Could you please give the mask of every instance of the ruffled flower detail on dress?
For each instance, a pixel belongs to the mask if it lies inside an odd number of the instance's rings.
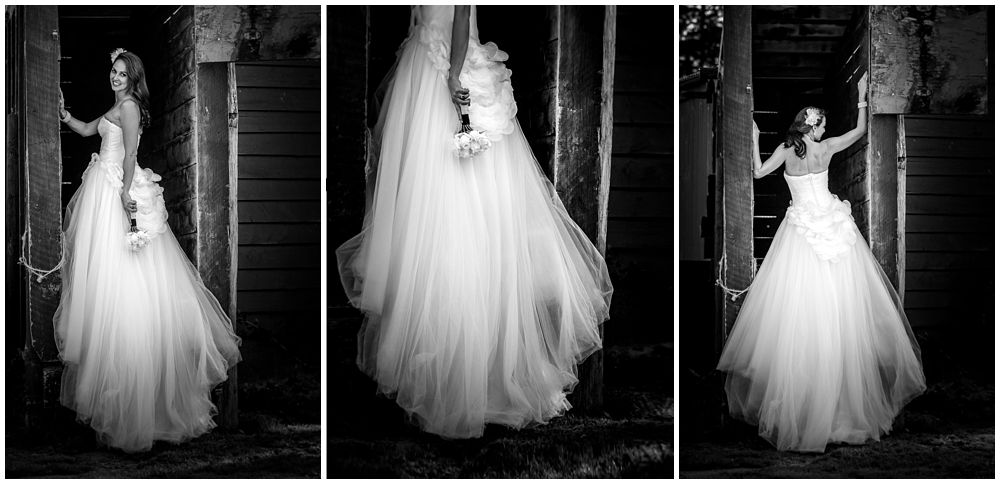
[[[857,236],[849,201],[840,201],[836,195],[831,195],[832,199],[827,207],[822,207],[812,202],[793,204],[787,210],[786,217],[795,227],[797,232],[805,237],[820,259],[837,262],[839,256],[850,250],[855,242]]]
[[[470,99],[469,114],[473,128],[484,132],[492,141],[500,141],[503,136],[511,134],[514,130],[517,108],[510,79],[511,71],[502,63],[508,59],[508,54],[501,50],[492,41],[482,45],[470,38],[469,50],[459,79],[463,87],[469,89]]]
[[[149,168],[141,169],[137,167],[134,173],[133,180],[129,193],[136,203],[137,209],[135,216],[137,229],[148,232],[150,239],[165,232],[167,228],[166,222],[168,217],[163,196],[163,189],[157,184],[162,178]]]
[[[447,38],[442,30],[421,26],[417,26],[419,41],[427,46],[428,50],[427,54],[431,61],[434,68],[438,70],[443,79],[447,79],[448,73],[450,69],[449,51],[450,38]]]
[[[87,174],[95,165],[100,167],[104,173],[106,179],[114,188],[120,192],[123,187],[123,180],[124,172],[120,163],[109,161],[102,161],[98,153],[92,153],[91,160],[82,177],[85,179]]]

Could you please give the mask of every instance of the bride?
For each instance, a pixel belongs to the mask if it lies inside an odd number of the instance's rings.
[[[367,316],[359,334],[358,365],[426,431],[450,438],[479,437],[488,422],[516,428],[545,422],[571,408],[565,396],[577,384],[576,365],[601,346],[599,325],[607,319],[612,289],[603,257],[567,214],[554,189],[542,173],[517,122],[509,71],[502,62],[508,58],[494,43],[480,44],[474,6],[412,6],[410,32],[390,73],[375,132],[377,164],[369,166],[370,198],[362,232],[336,250],[342,281],[351,302]],[[481,135],[478,154],[458,153],[455,142],[463,110],[468,110],[468,127]]]
[[[758,143],[759,130],[753,125],[753,177],[760,178],[785,165],[784,175],[793,199],[752,284],[717,367],[728,374],[725,386],[731,415],[758,426],[759,434],[780,450],[823,452],[829,443],[862,444],[889,432],[895,417],[907,402],[926,390],[918,348],[897,295],[853,221],[849,204],[828,191],[828,169],[832,156],[852,145],[866,133],[867,73],[858,82],[859,97],[857,127],[842,136],[822,140],[826,124],[825,111],[814,107],[802,108],[789,129],[786,141],[777,147],[766,162],[761,162]]]
[[[149,123],[149,96],[142,62],[136,54],[119,49],[112,53],[109,81],[116,103],[102,116],[88,123],[75,119],[64,107],[60,93],[60,120],[81,136],[101,135],[101,152],[93,155],[80,186],[66,208],[64,224],[65,240],[62,295],[54,317],[56,341],[64,367],[60,398],[63,405],[75,411],[79,420],[90,424],[101,443],[130,452],[149,451],[155,440],[179,442],[199,436],[214,427],[212,416],[216,410],[210,399],[209,390],[227,378],[227,370],[240,361],[239,338],[235,335],[230,321],[214,296],[204,286],[196,268],[188,261],[166,222],[167,216],[158,175],[137,165],[136,154],[142,128]]]

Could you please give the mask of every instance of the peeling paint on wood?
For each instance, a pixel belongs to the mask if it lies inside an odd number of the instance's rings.
[[[194,6],[196,49],[196,63],[268,60],[304,59],[320,59],[320,6],[248,6],[227,5],[223,6]]]

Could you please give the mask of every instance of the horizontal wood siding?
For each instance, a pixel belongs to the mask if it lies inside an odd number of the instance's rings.
[[[673,154],[673,123],[672,100],[673,70],[671,62],[648,63],[646,34],[655,29],[668,38],[672,35],[668,23],[659,22],[671,12],[667,7],[619,6],[617,10],[617,31],[614,88],[612,154],[608,215],[606,256],[615,290],[611,311],[614,324],[607,327],[608,339],[616,344],[632,342],[661,342],[671,340],[673,331],[669,316],[672,309],[668,301],[672,300]]]
[[[906,151],[905,278],[904,307],[913,327],[928,327],[990,321],[993,317],[994,216],[995,170],[991,154],[994,140],[990,122],[986,116],[923,116],[909,115],[904,118]]]
[[[236,64],[237,99],[239,112],[238,167],[238,216],[239,220],[237,292],[238,308],[241,319],[251,326],[275,326],[269,332],[281,333],[280,324],[311,324],[318,319],[320,306],[320,154],[320,68],[317,62],[264,62]]]

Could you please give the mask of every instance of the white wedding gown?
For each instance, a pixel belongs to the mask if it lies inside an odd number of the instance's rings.
[[[473,99],[470,114],[473,128],[485,131],[494,141],[493,147],[471,159],[458,158],[452,140],[461,125],[446,84],[454,6],[413,7],[410,35],[400,49],[374,136],[379,145],[378,167],[369,167],[371,197],[362,232],[336,250],[342,281],[351,302],[367,316],[359,335],[358,365],[426,431],[454,439],[481,436],[486,423],[498,423],[517,428],[546,421],[570,408],[565,395],[577,384],[576,365],[601,346],[599,324],[607,320],[612,288],[602,255],[567,214],[554,189],[540,169],[515,118],[516,109],[504,54],[493,44],[479,43],[475,11],[472,7],[469,47],[460,80]]]
[[[753,282],[720,358],[718,369],[729,373],[725,386],[731,415],[758,426],[759,434],[780,450],[823,452],[828,443],[862,444],[889,432],[894,418],[905,404],[926,389],[917,346],[899,298],[853,222],[849,202],[839,200],[828,189],[828,171],[800,176],[785,176],[793,201]]]
[[[103,443],[130,452],[148,451],[155,440],[179,442],[201,435],[214,427],[212,416],[216,411],[208,392],[227,377],[227,370],[240,360],[239,340],[218,301],[204,286],[196,268],[189,261],[166,223],[167,216],[157,175],[137,165],[129,193],[138,205],[137,227],[153,235],[149,245],[135,252],[125,242],[130,223],[122,204],[124,146],[122,129],[102,117],[97,128],[102,138],[100,154],[94,154],[80,186],[68,204],[64,221],[65,241],[62,295],[54,317],[56,341],[64,367],[60,402],[76,412],[79,420],[89,423]]]

